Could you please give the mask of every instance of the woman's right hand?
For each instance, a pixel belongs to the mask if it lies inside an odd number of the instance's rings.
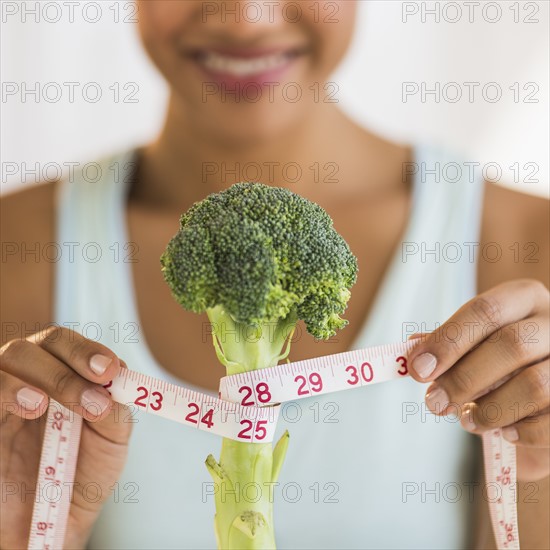
[[[0,348],[0,373],[2,434],[0,438],[2,502],[2,525],[0,531],[0,548],[27,548],[42,443],[49,397],[84,417],[73,495],[65,539],[65,548],[85,548],[93,526],[124,466],[132,424],[123,406],[112,401],[108,392],[101,386],[111,380],[125,364],[108,348],[66,328],[52,327],[25,339],[12,340]],[[87,498],[87,491],[81,491],[92,483],[94,488],[93,497]]]

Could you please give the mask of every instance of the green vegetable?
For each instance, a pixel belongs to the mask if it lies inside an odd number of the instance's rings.
[[[206,312],[212,325],[213,341],[217,355],[229,375],[273,366],[288,355],[291,337],[298,320],[303,320],[309,333],[319,339],[327,339],[348,323],[339,316],[345,311],[357,273],[357,262],[343,238],[334,230],[332,220],[321,207],[285,189],[254,183],[238,183],[193,205],[180,219],[180,230],[171,240],[161,258],[163,273],[175,299],[185,308],[198,313]],[[219,463],[210,455],[205,463],[217,485],[215,527],[219,549],[275,548],[270,483],[276,481],[288,444],[287,431],[275,447],[270,444],[244,443],[224,439]],[[262,496],[256,503],[238,494],[247,483],[253,483]]]

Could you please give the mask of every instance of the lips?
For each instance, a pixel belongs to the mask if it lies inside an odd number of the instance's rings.
[[[263,50],[227,49],[203,49],[193,51],[189,56],[203,71],[211,79],[229,84],[254,82],[260,84],[275,80],[280,80],[285,72],[294,62],[300,56],[305,53],[303,49],[293,48]]]
[[[215,52],[206,52],[197,60],[201,65],[210,72],[231,76],[237,78],[248,76],[256,76],[271,71],[279,69],[288,64],[290,60],[294,57],[288,53],[284,53],[280,52],[273,54],[245,58],[226,55]]]

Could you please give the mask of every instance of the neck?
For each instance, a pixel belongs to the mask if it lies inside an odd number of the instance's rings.
[[[380,165],[380,140],[359,128],[332,104],[319,103],[292,126],[273,138],[243,142],[216,139],[197,124],[171,99],[164,126],[157,140],[143,149],[140,161],[139,177],[131,193],[135,200],[160,208],[182,212],[210,193],[221,191],[237,181],[251,180],[290,189],[317,202],[339,200],[346,196],[352,200],[355,193],[364,192],[369,180],[376,181],[376,175],[365,169],[365,162],[370,166]]]

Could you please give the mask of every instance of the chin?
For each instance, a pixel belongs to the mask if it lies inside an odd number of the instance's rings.
[[[199,123],[204,128],[204,132],[209,138],[224,144],[227,148],[257,147],[274,140],[292,131],[295,124],[304,117],[304,108],[286,104],[279,106],[272,104],[263,106],[258,104],[250,105],[243,104],[235,105],[225,104],[213,106],[207,111],[193,113]]]

